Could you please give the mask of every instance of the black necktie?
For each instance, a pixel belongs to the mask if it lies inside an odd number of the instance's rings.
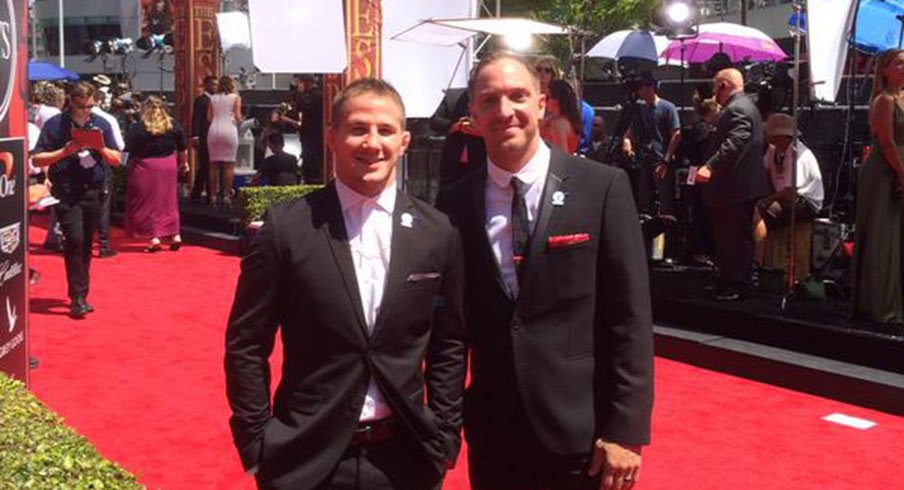
[[[513,256],[513,260],[520,285],[522,279],[524,269],[523,264],[526,257],[530,231],[526,204],[524,196],[524,184],[516,177],[512,177],[511,182],[513,193],[511,214],[513,239],[512,244]]]

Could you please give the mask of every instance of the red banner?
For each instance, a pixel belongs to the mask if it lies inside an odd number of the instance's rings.
[[[0,169],[0,268],[0,370],[28,384],[28,300],[27,279],[28,275],[26,203],[27,195],[27,158],[26,147],[27,125],[27,42],[25,1],[0,0]]]

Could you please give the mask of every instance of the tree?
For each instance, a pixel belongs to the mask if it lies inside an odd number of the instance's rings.
[[[587,49],[604,36],[618,30],[649,27],[653,11],[660,0],[504,0],[502,4],[503,14],[507,16],[524,16],[559,25],[575,27],[590,34],[585,40]],[[549,45],[550,50],[566,67],[571,52],[568,39],[563,36],[552,36]],[[491,8],[494,2],[488,2]],[[578,51],[581,46],[574,46]]]

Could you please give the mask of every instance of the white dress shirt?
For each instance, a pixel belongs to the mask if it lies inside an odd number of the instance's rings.
[[[99,116],[109,123],[111,127],[116,146],[115,150],[121,151],[124,149],[125,145],[120,125],[116,117],[96,106],[92,107],[91,112]]]
[[[45,122],[54,116],[61,113],[61,111],[59,108],[43,104],[40,104],[37,109],[34,123],[38,126],[39,130],[41,127],[42,129]]]
[[[486,182],[486,220],[485,224],[488,238],[502,276],[513,297],[517,297],[519,289],[517,275],[513,259],[511,216],[513,194],[511,179],[516,176],[524,184],[525,200],[530,230],[533,233],[537,218],[543,191],[549,169],[551,152],[545,143],[540,142],[537,150],[524,167],[514,174],[502,169],[488,159],[488,178]]]
[[[337,178],[336,186],[352,255],[358,287],[368,332],[372,335],[375,322],[381,306],[391,255],[392,219],[396,198],[396,186],[390,186],[373,198],[360,195],[345,185]],[[391,415],[391,410],[379,390],[373,378],[370,379],[359,421],[368,421],[384,419]]]

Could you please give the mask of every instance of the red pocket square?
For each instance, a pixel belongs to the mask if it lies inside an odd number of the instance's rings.
[[[553,249],[567,247],[590,241],[590,235],[586,233],[580,233],[578,234],[552,236],[548,237],[547,245],[549,249]]]

